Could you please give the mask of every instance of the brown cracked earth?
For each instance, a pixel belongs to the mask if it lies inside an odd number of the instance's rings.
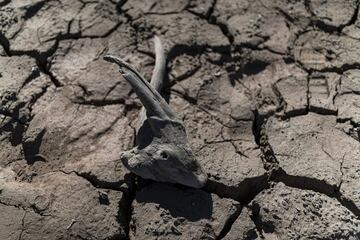
[[[119,0],[1,0],[0,6],[0,239],[184,239],[270,239],[360,239],[360,149],[359,138],[360,116],[360,27],[359,0],[176,0]],[[168,55],[167,61],[168,79],[163,93],[186,126],[189,141],[198,160],[210,178],[205,188],[199,190],[141,179],[128,172],[119,161],[120,153],[133,147],[135,135],[134,126],[141,108],[141,103],[126,81],[120,76],[116,67],[102,60],[103,54],[110,53],[119,56],[134,65],[149,79],[154,65],[152,38],[155,34],[162,38]]]

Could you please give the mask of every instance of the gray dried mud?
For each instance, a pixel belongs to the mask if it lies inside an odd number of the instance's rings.
[[[358,0],[334,1],[307,0],[301,1],[279,0],[213,0],[152,0],[148,1],[86,0],[2,0],[0,7],[0,239],[285,239],[360,239],[360,146],[359,142],[360,112],[360,17]],[[115,67],[102,60],[102,56],[108,53],[124,58],[149,79],[155,62],[152,41],[154,33],[162,38],[167,54],[168,81],[162,93],[186,126],[189,143],[209,179],[206,187],[197,190],[178,185],[154,182],[136,177],[125,169],[119,159],[121,152],[133,148],[135,140],[135,127],[142,104]]]

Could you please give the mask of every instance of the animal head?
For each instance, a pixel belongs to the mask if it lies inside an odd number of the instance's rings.
[[[206,175],[202,173],[201,168],[195,159],[190,149],[187,149],[182,146],[180,147],[173,144],[152,144],[143,149],[134,148],[130,151],[124,152],[121,157],[123,164],[131,171],[137,175],[163,182],[179,183],[190,187],[199,188],[203,187],[206,181]]]
[[[206,174],[202,171],[201,167],[195,158],[187,141],[186,132],[183,122],[179,120],[168,104],[159,93],[164,76],[165,66],[165,59],[159,38],[155,38],[155,44],[156,60],[154,72],[150,84],[130,65],[119,58],[109,55],[104,56],[104,60],[117,64],[120,68],[120,72],[132,87],[142,103],[146,111],[146,115],[137,134],[137,146],[131,150],[122,153],[121,160],[125,167],[135,174],[144,178],[164,182],[177,183],[196,188],[200,188],[204,186],[207,180]]]

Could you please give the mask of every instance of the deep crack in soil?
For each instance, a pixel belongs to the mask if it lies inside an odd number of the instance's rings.
[[[359,45],[359,0],[333,1],[205,1],[191,0],[167,1],[85,1],[51,0],[27,2],[0,0],[0,93],[0,216],[6,225],[0,227],[0,234],[5,239],[62,239],[239,239],[272,238],[287,239],[317,237],[324,239],[359,239],[360,225],[359,179],[360,161],[359,137],[360,111],[358,105],[360,89],[360,66],[357,60]],[[158,183],[129,174],[119,161],[120,153],[133,147],[136,139],[135,127],[141,106],[134,93],[116,71],[100,59],[107,52],[123,57],[150,78],[154,62],[151,40],[155,33],[163,39],[168,58],[168,78],[163,92],[173,109],[185,123],[189,141],[197,158],[209,177],[208,185],[198,190],[176,185]],[[313,227],[298,229],[303,223]]]

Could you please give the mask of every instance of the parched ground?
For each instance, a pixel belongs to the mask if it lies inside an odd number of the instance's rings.
[[[32,240],[47,239],[267,239],[271,240],[290,239],[360,239],[360,17],[358,0],[146,0],[1,0],[0,8],[0,239]],[[141,108],[139,100],[114,66],[103,61],[102,56],[108,52],[121,57],[136,66],[149,80],[154,64],[152,38],[155,33],[162,38],[168,55],[168,81],[163,93],[186,126],[189,140],[195,154],[209,177],[206,187],[199,190],[140,179],[128,172],[119,161],[120,153],[134,146],[136,120]]]

